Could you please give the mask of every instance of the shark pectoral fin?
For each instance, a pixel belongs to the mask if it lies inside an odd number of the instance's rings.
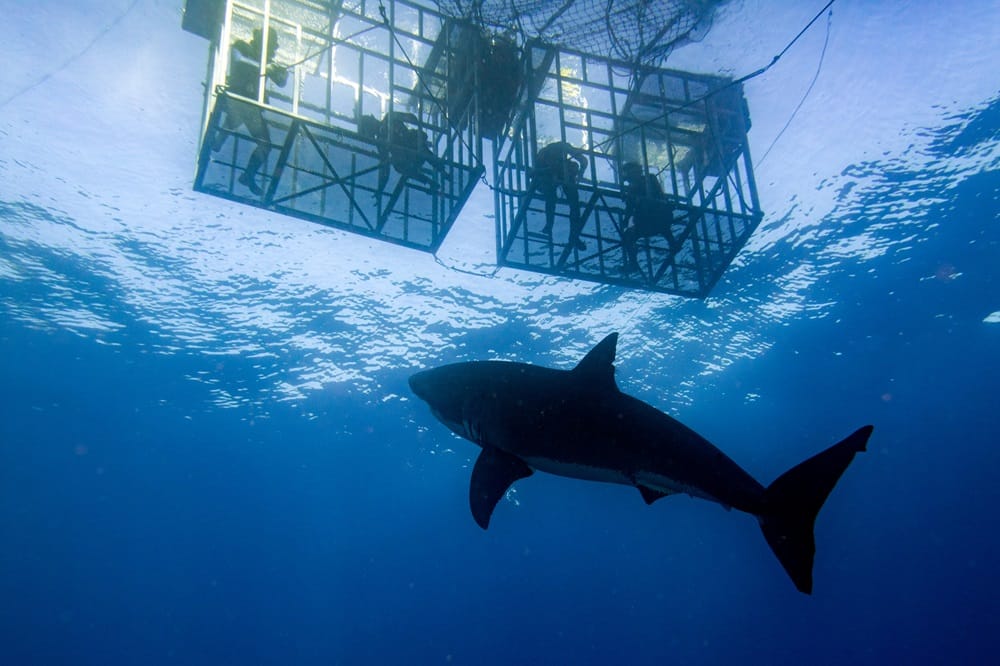
[[[637,487],[643,499],[647,505],[650,505],[657,500],[663,497],[670,495],[672,493],[652,489],[646,486],[638,485]]]
[[[515,481],[529,476],[534,472],[523,460],[493,447],[484,446],[475,464],[471,478],[469,499],[471,511],[476,522],[483,530],[487,529],[493,511],[496,505]]]

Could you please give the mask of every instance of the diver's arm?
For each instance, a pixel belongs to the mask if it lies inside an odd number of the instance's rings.
[[[232,43],[231,49],[244,59],[257,62],[259,54],[251,45],[251,44],[243,40],[238,40]]]
[[[275,63],[273,63],[267,66],[267,77],[271,79],[274,83],[280,87],[284,87],[287,82],[288,72],[286,68]]]
[[[404,111],[396,111],[398,112],[393,112],[393,116],[396,121],[409,124],[417,125],[421,124],[419,120],[413,113]]]

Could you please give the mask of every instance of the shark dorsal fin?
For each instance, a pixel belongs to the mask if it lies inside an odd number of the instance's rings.
[[[618,390],[614,381],[614,367],[613,363],[615,358],[618,332],[610,334],[599,343],[581,360],[572,372],[596,388],[610,390]]]

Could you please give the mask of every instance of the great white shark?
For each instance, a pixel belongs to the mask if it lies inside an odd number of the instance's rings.
[[[636,486],[647,505],[670,494],[687,494],[756,516],[766,540],[799,591],[811,594],[814,553],[814,521],[823,503],[856,454],[864,450],[874,427],[868,424],[822,452],[797,465],[764,487],[708,440],[670,416],[618,389],[613,375],[618,333],[612,333],[596,346],[571,370],[559,370],[521,363],[501,361],[462,362],[418,372],[408,379],[412,391],[429,405],[433,415],[456,434],[482,447],[472,472],[469,497],[473,518],[485,530],[495,507],[513,483],[538,471],[580,479]]]

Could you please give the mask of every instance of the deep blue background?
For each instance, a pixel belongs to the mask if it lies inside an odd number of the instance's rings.
[[[516,485],[519,505],[501,504],[489,533],[474,526],[465,500],[473,445],[451,439],[418,401],[374,405],[349,389],[317,393],[300,404],[273,403],[266,418],[247,408],[213,409],[206,385],[188,379],[200,373],[253,392],[260,381],[252,362],[180,352],[168,355],[146,353],[154,333],[136,319],[107,346],[69,333],[37,331],[3,317],[0,440],[0,620],[3,663],[477,663],[983,663],[997,627],[997,410],[1000,326],[983,322],[997,295],[997,171],[969,178],[940,205],[941,224],[906,256],[872,261],[866,278],[844,274],[815,288],[840,297],[833,313],[774,331],[772,350],[753,362],[739,363],[694,391],[692,406],[677,416],[715,441],[763,482],[867,422],[877,425],[868,453],[858,457],[819,516],[815,595],[801,596],[786,579],[749,517],[679,496],[647,508],[633,490],[537,475]],[[504,352],[529,330],[516,324],[476,333],[475,345]],[[5,283],[9,298],[28,300],[45,295],[37,284]],[[408,367],[383,373],[386,390],[405,395]],[[62,266],[100,297],[102,285],[81,266]],[[450,442],[458,455],[430,455],[430,440]],[[663,395],[671,391],[670,369],[642,368],[661,377]],[[545,362],[548,350],[535,344],[532,361]],[[620,370],[618,383],[629,392],[629,376]],[[761,395],[754,403],[738,399],[749,391]],[[615,325],[592,333],[595,343]]]

